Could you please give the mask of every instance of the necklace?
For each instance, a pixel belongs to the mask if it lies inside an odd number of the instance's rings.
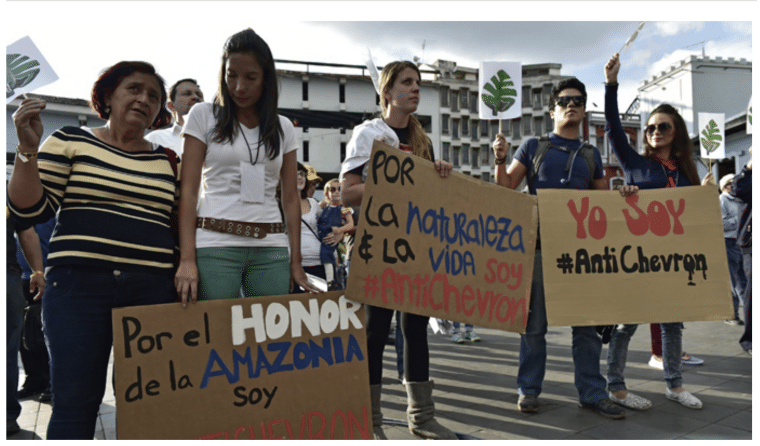
[[[251,149],[246,137],[245,138],[244,130],[241,125],[239,121],[238,120],[238,125],[241,131],[241,135],[242,135],[249,152],[249,158],[251,165],[255,165],[257,163],[260,151],[260,149],[261,143],[259,142],[257,146],[257,153],[256,160],[255,162],[253,158]]]

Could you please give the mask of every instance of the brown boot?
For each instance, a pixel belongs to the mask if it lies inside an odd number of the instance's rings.
[[[427,381],[425,382],[406,382],[406,386],[408,398],[408,407],[407,412],[410,432],[415,435],[425,439],[457,440],[459,438],[452,431],[439,424],[434,418],[435,412],[432,397],[433,381]]]
[[[387,440],[387,439],[382,428],[383,421],[383,417],[381,409],[381,396],[382,384],[370,385],[371,395],[372,418],[374,436],[376,440]]]

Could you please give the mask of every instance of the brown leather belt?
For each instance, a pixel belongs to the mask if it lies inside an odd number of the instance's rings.
[[[207,217],[198,217],[196,225],[197,228],[223,233],[231,234],[260,239],[264,238],[267,234],[282,233],[286,232],[284,223],[254,223],[238,221],[234,221]]]

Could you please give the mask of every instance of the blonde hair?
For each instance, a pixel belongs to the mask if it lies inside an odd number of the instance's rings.
[[[323,208],[331,204],[332,200],[327,196],[330,194],[329,189],[331,184],[335,184],[337,188],[341,186],[339,179],[331,179],[325,183],[324,190],[324,197],[321,203],[320,204]]]
[[[407,68],[414,69],[421,78],[420,71],[414,63],[407,61],[396,61],[388,64],[384,67],[380,75],[379,85],[380,95],[380,105],[384,116],[388,110],[388,103],[384,94],[388,88],[392,87],[400,73]],[[429,146],[430,142],[423,127],[414,115],[410,115],[409,128],[409,144],[414,155],[432,161]]]

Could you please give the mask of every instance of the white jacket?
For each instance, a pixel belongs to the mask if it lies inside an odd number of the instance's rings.
[[[377,118],[365,122],[354,128],[352,136],[346,148],[347,152],[346,157],[341,166],[340,179],[342,181],[345,174],[363,165],[365,165],[362,175],[362,181],[366,181],[367,167],[372,149],[373,142],[377,140],[394,147],[400,147],[400,142],[394,130],[389,127],[382,118]]]

